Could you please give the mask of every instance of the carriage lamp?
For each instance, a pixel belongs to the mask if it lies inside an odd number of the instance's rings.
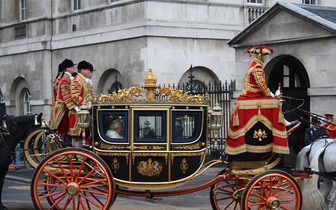
[[[215,156],[219,157],[218,142],[218,130],[222,128],[223,123],[222,122],[223,118],[223,114],[222,109],[217,102],[210,113],[210,124],[209,128],[214,131],[214,150],[212,151],[213,155],[211,156]]]
[[[82,127],[82,132],[83,142],[85,142],[85,129],[89,127],[90,123],[90,113],[87,106],[83,105],[78,108],[80,109],[77,113],[77,124],[81,129]]]
[[[222,109],[217,102],[214,107],[213,107],[211,112],[210,115],[210,128],[213,130],[219,130],[222,126],[223,114]]]

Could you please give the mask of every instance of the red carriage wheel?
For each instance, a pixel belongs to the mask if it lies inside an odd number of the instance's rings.
[[[244,188],[248,181],[244,180],[226,180],[224,179],[211,186],[210,191],[210,197],[211,205],[214,210],[224,210],[228,209],[233,210],[238,210],[240,209],[240,205],[241,195]],[[217,176],[219,175],[228,174],[228,173],[224,168]]]
[[[296,181],[291,175],[286,172],[279,170],[270,170],[253,177],[251,180],[246,186],[242,196],[241,204],[243,209],[255,210],[270,209],[278,209],[297,210],[301,209],[302,202],[301,191]]]
[[[34,172],[31,184],[31,194],[34,205],[36,209],[71,209],[75,210],[84,209],[110,209],[113,203],[115,195],[115,187],[112,173],[107,165],[100,157],[89,151],[81,148],[65,148],[54,152],[44,159],[43,159]]]

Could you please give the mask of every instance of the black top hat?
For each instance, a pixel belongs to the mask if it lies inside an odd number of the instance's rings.
[[[317,117],[313,117],[311,121],[311,122],[314,126],[314,124],[320,125],[321,123]]]
[[[58,67],[58,72],[63,72],[64,69],[63,64],[64,63],[60,63]]]
[[[61,66],[62,64],[63,68],[64,69],[75,66],[77,64],[74,64],[72,60],[66,59],[62,62]]]
[[[79,72],[80,70],[84,69],[90,69],[90,65],[92,65],[90,63],[84,60],[80,62],[79,62],[77,67]]]
[[[89,65],[90,68],[89,69],[91,72],[96,71],[93,67],[93,66],[90,62]]]
[[[145,121],[144,124],[146,125],[150,125],[150,122],[149,121]]]

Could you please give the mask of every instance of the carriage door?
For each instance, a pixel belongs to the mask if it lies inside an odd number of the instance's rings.
[[[130,162],[130,180],[136,182],[156,182],[169,181],[168,174],[169,176],[169,158],[168,149],[169,151],[168,141],[170,133],[169,121],[170,121],[169,113],[170,107],[161,107],[131,107],[132,117],[131,122],[133,122],[131,126],[131,134],[130,151],[131,155]]]

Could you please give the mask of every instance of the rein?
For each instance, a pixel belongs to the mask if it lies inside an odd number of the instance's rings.
[[[283,114],[289,113],[294,111],[296,110],[300,110],[300,108],[304,105],[305,101],[304,99],[297,98],[286,96],[281,96],[281,98],[288,99],[291,101],[289,103],[288,103],[284,100],[283,99],[284,103],[285,104],[289,107],[287,108],[291,107],[295,107],[289,110],[284,111]],[[295,106],[291,105],[291,102],[292,100],[299,101],[301,101],[301,105],[300,103],[299,106]]]

